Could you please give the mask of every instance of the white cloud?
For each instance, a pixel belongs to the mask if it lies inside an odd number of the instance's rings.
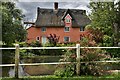
[[[25,18],[31,19],[35,19],[36,17],[37,7],[44,8],[49,8],[53,9],[54,4],[53,6],[54,2],[17,2],[16,6],[17,4],[17,8],[18,6],[21,10],[22,9],[24,15],[25,13],[26,17]],[[89,5],[89,0],[85,0],[84,2],[59,2],[59,8],[62,8],[69,9],[67,8],[72,9],[80,9],[89,10],[89,8],[87,8],[88,3]]]

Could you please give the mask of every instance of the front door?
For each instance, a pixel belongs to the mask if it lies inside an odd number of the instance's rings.
[[[42,36],[42,44],[45,44],[46,42],[46,36]]]

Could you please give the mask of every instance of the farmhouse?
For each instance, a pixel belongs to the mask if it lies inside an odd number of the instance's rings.
[[[45,43],[48,41],[47,38],[49,35],[53,35],[58,38],[59,38],[58,42],[61,43],[71,42],[75,42],[80,41],[81,37],[82,34],[86,34],[85,33],[84,29],[86,25],[90,23],[90,21],[86,14],[86,11],[85,10],[73,9],[60,9],[58,8],[58,4],[56,1],[54,4],[54,9],[50,9],[40,8],[38,6],[37,11],[37,18],[34,24],[35,25],[33,25],[29,28],[27,30],[28,35],[27,36],[27,42],[30,43],[34,41],[39,41],[39,42],[44,44]]]

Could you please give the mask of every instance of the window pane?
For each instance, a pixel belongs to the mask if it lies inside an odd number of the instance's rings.
[[[65,19],[66,23],[70,23],[70,19],[68,18]]]
[[[46,30],[46,27],[42,27],[41,30],[43,32],[47,31]]]
[[[69,37],[64,37],[64,42],[69,42]]]
[[[69,27],[65,27],[64,29],[65,31],[69,31]]]
[[[40,39],[39,35],[37,38],[36,36],[36,41],[39,41]]]
[[[82,25],[80,28],[80,31],[84,31],[84,27]]]

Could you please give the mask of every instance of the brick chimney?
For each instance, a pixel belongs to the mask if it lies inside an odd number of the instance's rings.
[[[54,9],[57,10],[58,10],[58,2],[54,2]]]

